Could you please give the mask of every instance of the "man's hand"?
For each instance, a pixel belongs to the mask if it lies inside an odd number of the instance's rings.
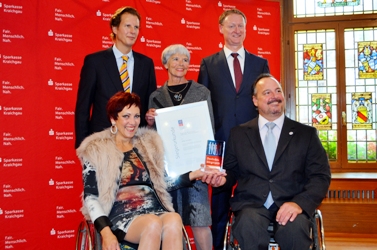
[[[201,168],[202,170],[205,174],[206,175],[202,176],[202,182],[204,182],[213,187],[217,187],[221,186],[225,184],[226,180],[225,175],[226,177],[226,172],[224,171],[222,171],[216,168],[205,167],[204,164],[201,164]]]
[[[297,216],[297,215],[302,213],[302,210],[300,206],[293,202],[285,202],[280,208],[277,213],[276,220],[280,225],[286,225],[286,224],[288,221],[293,222]]]

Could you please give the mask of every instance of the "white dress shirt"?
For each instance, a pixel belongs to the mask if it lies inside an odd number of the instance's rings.
[[[240,63],[242,74],[244,71],[245,55],[245,51],[244,47],[240,48],[237,52],[233,52],[225,46],[224,47],[224,51],[227,61],[228,65],[232,78],[235,87],[235,80],[234,69],[233,65],[234,57],[230,54],[234,53],[238,53],[238,57],[237,57]]]
[[[272,131],[275,137],[276,146],[277,146],[280,136],[285,117],[284,112],[280,117],[273,121],[270,121],[276,124]],[[264,146],[264,143],[265,139],[268,129],[266,125],[266,123],[271,122],[266,119],[263,116],[259,115],[258,123],[261,139],[262,142]]]
[[[127,69],[130,81],[130,91],[132,92],[133,81],[134,63],[134,59],[132,50],[125,56],[128,56],[127,67]],[[116,61],[118,69],[119,72],[120,70],[120,69],[123,63],[123,57],[122,59],[123,54],[116,48],[115,43],[112,48]]]

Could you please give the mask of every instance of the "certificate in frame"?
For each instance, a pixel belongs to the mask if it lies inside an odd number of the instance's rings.
[[[210,140],[214,140],[213,131],[207,101],[202,101],[178,106],[159,109],[156,110],[157,116],[155,116],[155,121],[158,134],[161,136],[165,151],[165,167],[169,176],[173,177],[178,176],[189,171],[193,171],[199,169],[201,164],[205,164],[207,141]]]

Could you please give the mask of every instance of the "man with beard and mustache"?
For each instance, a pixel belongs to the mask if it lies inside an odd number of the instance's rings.
[[[224,189],[230,189],[237,184],[233,197],[230,202],[232,210],[235,215],[235,222],[233,226],[233,232],[242,250],[257,249],[267,249],[270,238],[267,228],[270,222],[275,222],[275,239],[282,249],[308,249],[311,243],[310,232],[310,218],[323,199],[326,195],[331,180],[330,167],[326,153],[318,137],[316,129],[292,120],[285,116],[285,98],[280,84],[271,74],[263,74],[258,77],[253,85],[254,89],[252,99],[259,112],[258,117],[231,130],[224,162],[227,176],[207,181],[210,185]]]

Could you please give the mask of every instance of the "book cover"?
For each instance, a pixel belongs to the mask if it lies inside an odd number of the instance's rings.
[[[207,145],[205,162],[206,166],[211,167],[217,167],[221,169],[222,169],[223,165],[224,152],[225,148],[225,141],[213,140],[208,140]]]

